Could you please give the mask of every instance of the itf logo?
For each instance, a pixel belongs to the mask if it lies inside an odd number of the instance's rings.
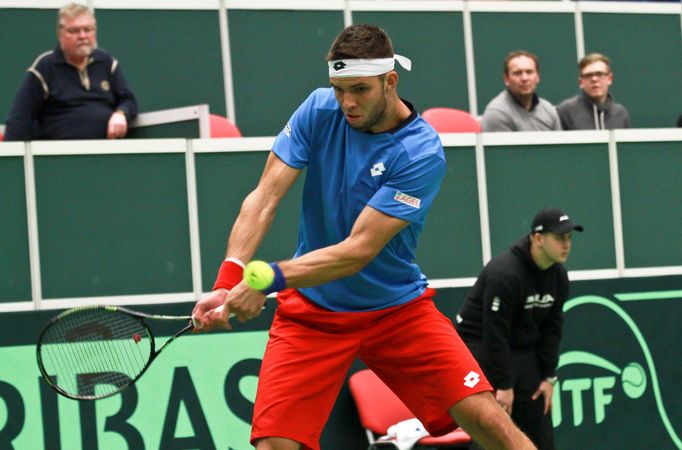
[[[638,449],[649,448],[650,441],[636,442],[657,436],[655,448],[663,448],[666,443],[682,450],[682,441],[674,424],[680,421],[671,420],[666,409],[666,404],[674,400],[662,394],[653,354],[643,334],[635,321],[617,301],[594,295],[585,295],[567,301],[563,307],[566,317],[564,330],[566,335],[561,347],[570,349],[561,354],[558,364],[559,380],[553,390],[552,421],[555,428],[560,428],[559,436],[564,436],[569,443],[578,437],[585,442],[609,441],[609,446],[599,448]],[[669,298],[682,299],[682,291],[660,291],[655,292],[615,294],[616,299],[622,302]],[[637,316],[641,320],[646,320],[646,316]],[[637,423],[635,427],[622,426]]]

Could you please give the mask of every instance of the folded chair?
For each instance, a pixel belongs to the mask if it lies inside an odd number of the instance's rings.
[[[378,436],[386,435],[389,427],[403,421],[414,418],[414,416],[404,403],[384,384],[374,372],[369,369],[363,369],[350,376],[349,383],[349,388],[356,405],[361,425],[365,430],[370,444],[374,443]],[[418,446],[435,447],[457,447],[466,448],[471,441],[470,436],[460,428],[440,437],[428,436],[421,438],[418,442]]]

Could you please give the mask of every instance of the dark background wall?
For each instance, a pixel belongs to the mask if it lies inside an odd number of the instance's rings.
[[[522,12],[510,6],[509,11],[481,9],[471,2],[472,59],[478,115],[502,88],[502,62],[507,52],[521,48],[535,52],[540,57],[542,81],[538,93],[555,104],[577,93],[577,45],[581,38],[586,52],[599,51],[612,57],[615,80],[611,90],[616,99],[628,107],[634,127],[675,127],[682,102],[682,39],[679,12],[642,14],[620,12],[617,2],[608,12],[582,12],[583,36],[576,36],[574,9],[556,9],[556,2],[537,2],[537,8]],[[246,136],[269,136],[277,134],[292,112],[313,88],[328,84],[325,59],[331,41],[344,25],[343,10],[227,9],[227,14],[236,122]],[[143,112],[208,102],[213,113],[227,114],[218,10],[110,9],[97,7],[99,45],[115,54],[136,94]],[[470,110],[463,11],[378,11],[364,10],[352,11],[353,23],[370,22],[384,27],[392,37],[397,52],[413,59],[413,73],[400,70],[402,95],[413,102],[420,111],[432,106],[447,106]],[[0,8],[0,31],[4,44],[0,50],[3,69],[0,73],[0,124],[4,119],[24,72],[37,55],[55,46],[55,9],[20,8]]]

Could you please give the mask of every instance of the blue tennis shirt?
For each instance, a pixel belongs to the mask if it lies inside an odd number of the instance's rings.
[[[273,151],[285,164],[298,169],[306,168],[297,251],[294,257],[341,242],[348,237],[355,221],[362,210],[368,206],[389,215],[409,222],[366,267],[357,274],[314,287],[298,289],[308,298],[323,308],[335,311],[365,311],[382,309],[402,304],[422,294],[428,281],[414,261],[418,238],[423,228],[425,217],[438,191],[445,172],[444,152],[438,135],[415,111],[395,129],[383,133],[373,134],[355,130],[348,124],[331,88],[322,88],[314,91],[294,113],[274,142]]]

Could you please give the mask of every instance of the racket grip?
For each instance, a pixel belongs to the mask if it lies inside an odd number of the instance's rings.
[[[225,305],[223,304],[214,309],[216,312],[221,313],[225,309]],[[235,313],[230,313],[228,319],[232,318],[236,316]]]
[[[191,319],[192,324],[196,329],[200,325],[200,321],[193,315],[192,314]],[[225,306],[226,305],[222,304],[214,309],[216,312],[220,313],[224,310]],[[235,313],[230,313],[228,320],[236,316]]]

